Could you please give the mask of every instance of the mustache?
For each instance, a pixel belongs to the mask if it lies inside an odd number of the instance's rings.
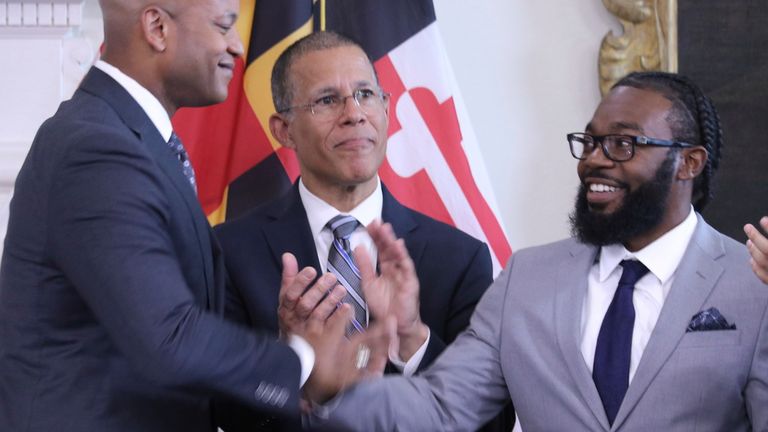
[[[629,185],[625,182],[606,174],[600,170],[592,169],[584,172],[583,178],[593,178],[591,179],[597,178],[607,180],[617,185],[622,188],[628,189]],[[582,179],[582,185],[584,182]]]

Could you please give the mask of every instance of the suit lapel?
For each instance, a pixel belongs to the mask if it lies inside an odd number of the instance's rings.
[[[382,212],[382,220],[391,224],[397,237],[405,240],[407,250],[417,268],[426,246],[425,242],[419,241],[417,237],[411,236],[411,232],[415,230],[418,225],[410,213],[410,210],[402,205],[391,195],[382,183],[382,193],[383,197]]]
[[[81,85],[81,89],[106,100],[145,146],[161,170],[181,196],[187,210],[192,220],[203,260],[206,283],[206,298],[208,307],[213,307],[215,294],[214,267],[211,238],[211,229],[194,192],[183,172],[177,158],[144,111],[126,90],[104,72],[94,67],[88,72]]]
[[[570,250],[571,259],[566,262],[559,263],[556,282],[558,287],[573,287],[559,290],[555,299],[555,321],[557,341],[568,369],[587,406],[605,430],[609,429],[605,411],[591,375],[582,355],[580,345],[580,328],[582,307],[587,290],[587,276],[594,261],[598,249],[577,243]]]
[[[634,376],[614,423],[614,429],[621,426],[671,355],[684,335],[687,325],[691,319],[700,309],[712,291],[723,270],[722,266],[715,260],[725,254],[722,241],[714,230],[698,216],[698,225],[676,272],[675,279]]]
[[[277,263],[281,263],[281,257],[284,252],[292,252],[296,258],[300,269],[307,266],[312,266],[320,275],[321,269],[312,233],[307,219],[306,212],[300,198],[298,190],[298,183],[295,183],[289,192],[272,204],[266,211],[271,221],[264,225],[263,233],[272,254]]]

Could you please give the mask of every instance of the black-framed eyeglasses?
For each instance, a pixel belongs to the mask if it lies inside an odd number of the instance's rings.
[[[390,94],[377,90],[366,88],[362,88],[353,91],[351,95],[347,96],[343,96],[335,94],[330,94],[322,96],[310,103],[297,105],[285,108],[278,111],[281,114],[292,110],[301,109],[309,110],[314,116],[322,120],[330,120],[339,118],[346,105],[347,99],[352,98],[357,106],[366,114],[374,114],[379,113],[389,100]]]
[[[584,160],[595,150],[598,145],[602,148],[603,154],[609,159],[613,161],[620,162],[628,161],[634,156],[636,146],[679,147],[677,148],[694,147],[694,145],[682,142],[651,138],[644,136],[637,136],[617,134],[605,135],[599,136],[586,133],[568,133],[567,138],[569,143],[572,156],[577,159]]]

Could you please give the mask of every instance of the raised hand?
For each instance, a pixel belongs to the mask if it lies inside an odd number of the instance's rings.
[[[369,256],[363,247],[356,248],[354,252],[357,265],[360,270],[363,289],[370,313],[379,321],[390,315],[396,319],[397,333],[399,340],[399,355],[401,359],[408,360],[426,340],[429,328],[420,320],[419,305],[419,284],[414,265],[408,253],[403,240],[396,237],[390,224],[374,221],[366,227],[377,248],[380,274],[376,275],[375,268]]]
[[[765,233],[768,233],[768,216],[763,216],[760,221],[763,232],[751,224],[745,225],[744,230],[748,237],[747,247],[752,257],[751,262],[752,269],[755,273],[764,283],[768,284],[768,238]]]
[[[317,272],[311,267],[306,267],[299,272],[296,259],[292,254],[286,253],[282,255],[283,268],[281,286],[279,297],[278,314],[281,339],[290,334],[295,334],[303,337],[314,346],[305,336],[309,319],[324,319],[331,315],[346,293],[343,287],[337,285],[335,276],[329,273],[322,276],[312,285]]]

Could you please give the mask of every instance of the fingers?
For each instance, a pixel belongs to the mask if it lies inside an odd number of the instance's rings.
[[[297,316],[301,319],[307,319],[313,311],[329,293],[331,293],[337,281],[336,277],[330,273],[326,273],[319,278],[309,289],[302,289],[303,293],[297,301],[294,308]]]
[[[748,250],[752,257],[750,264],[755,273],[764,283],[768,284],[768,239],[765,233],[761,233],[760,230],[751,224],[746,224],[744,230],[748,237],[747,244]],[[768,231],[768,217],[764,217],[760,219],[760,224],[767,233]]]
[[[360,272],[361,278],[361,283],[365,295],[368,296],[368,292],[367,288],[371,286],[376,277],[376,273],[374,265],[367,250],[364,246],[360,245],[355,248],[353,252],[355,262]]]
[[[351,345],[355,347],[364,346],[369,349],[369,355],[367,364],[359,371],[362,376],[378,376],[382,375],[389,358],[389,354],[391,345],[396,344],[396,321],[391,317],[371,325],[365,333],[354,335],[351,341]]]
[[[317,334],[321,334],[326,341],[334,341],[343,340],[347,324],[350,323],[353,316],[353,312],[351,306],[348,304],[340,304],[327,320],[311,320],[309,324],[310,331]]]
[[[756,227],[751,224],[745,225],[744,230],[750,240],[758,250],[764,254],[768,254],[768,239],[765,234],[768,233],[768,217],[763,217],[760,222],[764,229],[765,233],[761,233]]]
[[[289,310],[293,310],[307,286],[311,283],[317,273],[312,267],[306,267],[298,273],[298,265],[294,256],[288,252],[282,255],[283,268],[279,301],[280,306]]]
[[[383,223],[376,220],[367,227],[369,234],[377,248],[379,265],[380,269],[390,265],[403,268],[404,270],[409,271],[415,267],[409,255],[403,239],[398,239],[390,223]]]
[[[322,299],[310,313],[307,319],[312,320],[324,321],[330,317],[338,308],[346,294],[346,289],[340,285],[335,285],[331,290],[326,297]]]

